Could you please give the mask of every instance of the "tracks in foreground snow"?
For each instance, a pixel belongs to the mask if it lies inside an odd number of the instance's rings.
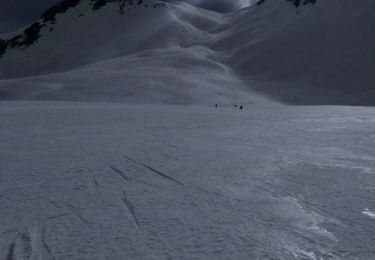
[[[0,258],[8,260],[31,259],[151,259],[192,259],[254,259],[258,258],[297,259],[342,258],[354,256],[369,260],[373,254],[372,246],[366,243],[375,233],[367,228],[372,226],[375,195],[371,187],[375,187],[372,139],[375,128],[372,109],[320,108],[254,108],[248,111],[194,107],[140,106],[50,103],[9,103],[1,114],[0,140],[2,144],[0,175],[0,225],[1,229]]]

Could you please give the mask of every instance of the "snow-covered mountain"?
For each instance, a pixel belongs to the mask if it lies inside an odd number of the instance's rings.
[[[313,1],[290,0],[234,1],[220,1],[215,4],[210,0],[194,1],[120,0],[65,0],[48,11],[37,21],[20,32],[4,36],[0,44],[0,78],[0,93],[2,97],[20,99],[109,100],[132,102],[210,103],[215,102],[232,103],[258,100],[253,90],[284,102],[302,104],[374,104],[375,64],[375,36],[370,25],[375,23],[375,3],[370,0],[355,2],[349,0]]]
[[[281,1],[267,1],[258,8],[254,8],[243,14],[240,18],[233,21],[230,29],[224,40],[216,45],[228,51],[227,45],[231,43],[235,44],[231,53],[230,63],[243,77],[249,80],[249,85],[256,85],[259,90],[269,95],[287,102],[302,104],[375,104],[375,94],[374,90],[375,78],[375,54],[374,50],[375,36],[371,28],[375,23],[374,10],[375,12],[375,1],[347,1],[334,0],[330,1],[317,1],[313,4],[307,1],[295,1],[299,8],[294,8]],[[298,4],[307,2],[306,6]]]
[[[346,106],[290,106],[274,100],[295,104],[339,104],[374,105],[375,65],[374,0],[182,0],[178,1],[140,0],[65,0],[48,11],[31,25],[12,33],[1,35],[0,86],[0,259],[13,260],[94,260],[109,259],[163,260],[167,259],[228,260],[270,259],[289,260],[375,260],[374,242],[375,200],[375,108]]]

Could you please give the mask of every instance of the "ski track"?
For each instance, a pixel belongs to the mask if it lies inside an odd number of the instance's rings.
[[[67,203],[66,205],[68,210],[69,209],[71,211],[71,215],[75,217],[79,220],[80,220],[83,225],[84,223],[84,225],[87,229],[91,229],[91,227],[87,220],[86,220],[78,213],[76,211],[75,206],[74,208],[71,204]]]
[[[47,216],[47,220],[53,220],[59,218],[61,218],[72,214],[70,213],[63,213],[61,214],[56,215],[48,217]]]
[[[139,162],[131,157],[127,156],[124,156],[125,158],[135,164],[143,167],[149,170],[159,176],[169,181],[171,181],[180,185],[183,186],[183,184],[179,181],[165,173],[158,170],[144,163]]]
[[[170,176],[152,167],[143,163],[139,164],[141,165],[147,169],[164,178],[168,180],[176,183],[182,186],[184,185],[181,182]]]
[[[14,258],[14,254],[15,242],[12,242],[10,246],[9,247],[8,253],[6,257],[6,260],[15,260]]]
[[[139,221],[135,211],[135,208],[132,202],[128,199],[126,194],[124,190],[123,193],[123,194],[122,198],[121,198],[125,206],[128,213],[129,213],[133,220],[137,228],[139,228]]]
[[[118,174],[119,177],[126,181],[128,180],[128,178],[123,171],[122,171],[118,169],[113,166],[109,166],[109,168],[113,171]]]
[[[42,243],[44,248],[48,254],[51,260],[52,258],[53,260],[53,256],[52,251],[47,242],[45,237],[46,235],[46,225],[43,225],[42,232]]]

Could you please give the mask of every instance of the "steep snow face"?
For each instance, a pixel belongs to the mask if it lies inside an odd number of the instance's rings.
[[[295,104],[337,104],[366,105],[375,104],[375,61],[375,36],[370,25],[374,23],[375,2],[370,0],[355,2],[349,0],[313,1],[266,0],[260,1],[232,1],[220,1],[214,6],[211,1],[165,1],[147,0],[141,1],[119,0],[113,1],[65,0],[61,4],[50,10],[38,21],[30,26],[23,32],[0,42],[0,53],[5,53],[0,60],[0,95],[6,98],[77,99],[91,96],[90,88],[95,77],[95,91],[96,99],[108,98],[123,101],[133,100],[164,101],[180,103],[202,102],[202,96],[213,97],[205,101],[209,103],[217,101],[231,103],[237,100],[238,93],[246,99],[254,95],[252,89],[279,101]],[[215,6],[230,14],[222,14],[211,10]],[[100,93],[100,85],[107,86]],[[173,85],[165,89],[166,82]],[[185,95],[186,99],[182,101],[180,97]],[[138,98],[133,98],[135,92]]]
[[[375,35],[371,28],[375,23],[375,1],[367,0],[358,2],[337,0],[327,1],[317,1],[313,4],[295,6],[283,1],[273,0],[267,0],[261,4],[232,18],[228,26],[220,32],[223,37],[214,43],[215,49],[230,53],[228,62],[254,87],[260,91],[276,99],[293,104],[339,104],[362,105],[375,104]]]

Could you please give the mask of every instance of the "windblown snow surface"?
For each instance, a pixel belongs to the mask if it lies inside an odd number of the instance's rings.
[[[32,25],[13,33],[1,35],[0,50],[0,260],[143,259],[353,259],[375,259],[375,108],[375,36],[373,32],[375,5],[374,0],[258,1],[173,1],[129,1],[67,0]],[[244,109],[233,108],[234,104],[243,105]]]

